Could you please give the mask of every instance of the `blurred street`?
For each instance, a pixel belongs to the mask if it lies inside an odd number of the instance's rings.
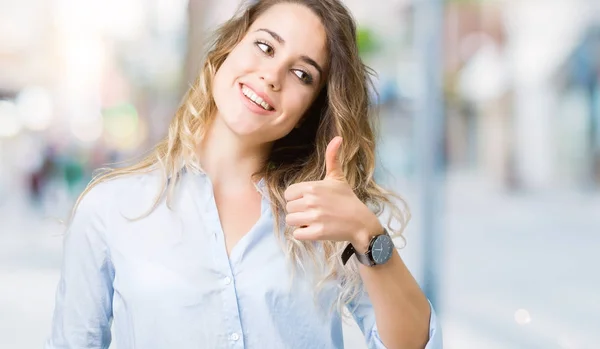
[[[493,195],[484,190],[468,189],[468,183],[454,183],[450,189],[446,222],[442,293],[446,340],[449,348],[594,349],[600,342],[600,275],[596,267],[600,264],[599,246],[600,241],[600,196],[561,192],[547,193],[539,196],[523,194],[512,196]],[[462,330],[475,331],[478,337],[465,336]]]
[[[447,349],[542,349],[595,349],[600,341],[600,277],[596,267],[600,264],[600,215],[594,213],[600,212],[600,194],[548,193],[541,195],[502,195],[472,176],[456,175],[449,178],[446,194],[448,209],[445,216],[443,281],[439,296],[443,304],[438,311],[443,317],[443,327]],[[3,282],[0,291],[0,314],[11,314],[0,316],[0,348],[13,349],[39,348],[49,330],[54,292],[59,275],[62,226],[52,218],[42,219],[34,214],[15,214],[26,209],[24,202],[14,197],[0,205],[0,218],[3,223],[0,238],[0,278]],[[416,218],[407,229],[408,246],[402,252],[409,267],[419,276],[419,223]],[[353,325],[347,327],[346,342],[349,349],[365,348],[360,332]]]

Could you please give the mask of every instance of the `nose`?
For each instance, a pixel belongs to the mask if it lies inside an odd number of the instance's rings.
[[[281,90],[281,73],[282,69],[278,67],[265,67],[261,73],[260,78],[267,86],[271,91],[277,92]]]

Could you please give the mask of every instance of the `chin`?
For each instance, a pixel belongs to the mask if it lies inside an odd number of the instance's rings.
[[[257,120],[251,120],[254,118],[250,115],[238,114],[235,116],[223,117],[223,120],[228,129],[238,137],[247,138],[258,138],[256,137],[264,138],[265,135],[269,133],[266,131],[263,123],[257,122]]]

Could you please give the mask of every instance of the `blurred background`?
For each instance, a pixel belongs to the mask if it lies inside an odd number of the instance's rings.
[[[600,349],[600,81],[600,0],[345,0],[359,22],[359,44],[364,60],[376,71],[380,113],[379,181],[406,197],[414,217],[406,231],[407,245],[400,252],[435,306],[442,323],[446,348],[527,349]],[[95,168],[141,154],[165,134],[167,125],[198,67],[208,32],[235,12],[239,0],[115,0],[95,1],[57,0],[0,0],[0,349],[40,348],[49,331],[61,259],[63,220]],[[346,344],[349,349],[365,348],[355,324],[347,324]]]

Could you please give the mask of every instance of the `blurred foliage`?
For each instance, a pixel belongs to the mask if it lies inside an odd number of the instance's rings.
[[[360,55],[363,55],[373,53],[377,51],[378,45],[378,41],[374,33],[371,29],[364,27],[359,27],[357,30],[357,43]]]

